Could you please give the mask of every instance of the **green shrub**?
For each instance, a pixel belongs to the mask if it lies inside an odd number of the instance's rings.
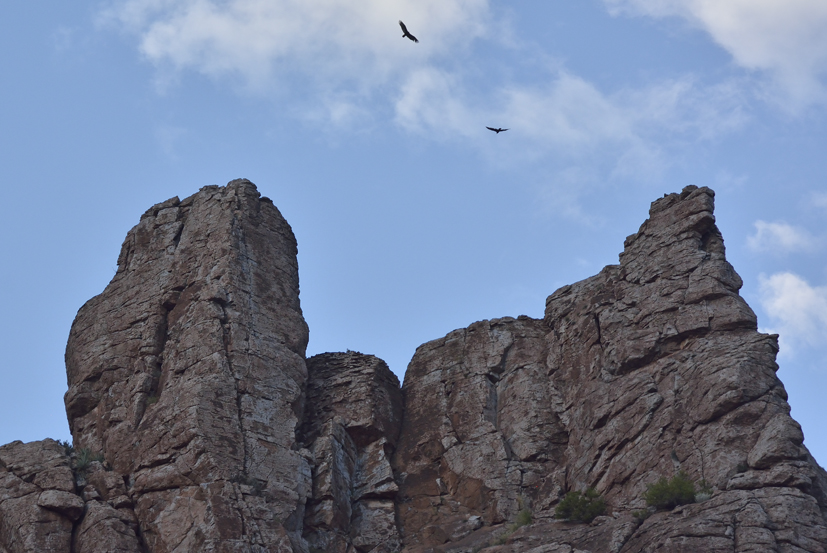
[[[695,502],[702,502],[707,500],[711,498],[713,491],[712,487],[706,480],[702,480],[697,484],[698,488],[695,495]]]
[[[82,448],[75,451],[74,466],[75,469],[80,472],[85,472],[92,462],[104,462],[104,456],[100,453],[94,453],[88,448]]]
[[[502,545],[506,543],[509,537],[521,527],[531,524],[533,521],[533,513],[525,504],[527,503],[521,498],[517,500],[521,508],[521,509],[516,516],[514,522],[510,524],[504,533],[500,534],[496,540],[491,544],[496,545]]]
[[[74,452],[74,448],[72,444],[72,443],[69,442],[64,440],[59,440],[58,443],[63,447],[65,452],[67,456],[71,456]]]
[[[677,506],[694,503],[696,492],[695,485],[684,471],[680,471],[671,479],[667,479],[663,476],[655,483],[648,486],[644,496],[647,505],[660,509],[671,509]],[[707,491],[711,492],[711,488],[704,482]]]
[[[564,519],[575,522],[589,523],[595,518],[604,514],[606,510],[606,505],[605,501],[593,488],[589,488],[583,493],[575,491],[567,493],[563,500],[558,504],[555,510],[555,518]]]

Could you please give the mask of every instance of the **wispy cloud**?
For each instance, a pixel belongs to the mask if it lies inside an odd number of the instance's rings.
[[[789,272],[782,272],[770,276],[760,275],[760,299],[762,307],[772,321],[772,328],[767,330],[779,333],[782,346],[782,353],[792,353],[802,344],[814,347],[823,347],[827,342],[827,286],[813,286],[800,276]]]
[[[160,67],[194,71],[214,77],[240,77],[254,89],[275,86],[280,81],[274,77],[295,73],[332,89],[344,82],[359,87],[379,85],[398,73],[400,67],[420,64],[445,52],[462,48],[484,33],[488,16],[488,0],[361,0],[357,2],[345,0],[146,0],[115,0],[100,15],[100,24],[117,26],[138,36],[141,54]],[[401,17],[422,42],[415,46],[403,37],[397,21]]]
[[[396,119],[399,124],[411,131],[431,134],[443,139],[451,137],[463,136],[468,137],[475,135],[481,127],[480,122],[488,120],[482,106],[474,107],[469,103],[469,99],[463,83],[458,77],[448,72],[432,67],[424,67],[409,74],[402,87],[395,105]]]
[[[569,163],[609,159],[608,171],[613,175],[659,177],[668,162],[666,153],[670,147],[697,141],[712,140],[741,126],[747,120],[736,93],[726,87],[700,88],[690,79],[666,81],[641,89],[606,93],[582,78],[565,71],[550,73],[544,84],[534,85],[509,84],[482,96],[467,88],[457,76],[434,68],[423,68],[406,80],[396,104],[397,123],[411,131],[473,140],[491,156],[502,156],[509,159],[552,158]],[[501,141],[492,146],[491,136],[478,131],[487,125],[512,127],[507,141]]]
[[[747,238],[747,244],[750,249],[757,252],[770,252],[778,254],[813,251],[819,246],[819,240],[804,229],[782,222],[768,222],[760,220],[754,222],[755,233]]]
[[[827,74],[827,2],[821,0],[655,0],[604,0],[612,14],[640,15],[657,18],[674,16],[683,18],[708,33],[714,41],[729,52],[737,64],[747,69],[763,72],[769,76],[776,92],[775,96],[789,111],[797,111],[811,104],[827,102],[827,89],[824,78]]]
[[[196,72],[266,94],[281,91],[290,112],[314,124],[364,129],[391,112],[397,126],[436,141],[456,141],[481,152],[491,163],[509,165],[537,161],[547,166],[546,174],[558,176],[559,187],[588,186],[614,179],[657,180],[669,166],[687,155],[685,146],[713,140],[742,127],[747,119],[737,85],[703,86],[690,77],[659,81],[637,89],[606,90],[556,64],[540,70],[526,82],[505,78],[483,86],[471,43],[485,37],[493,15],[487,0],[319,0],[112,0],[100,17],[102,25],[114,26],[136,37],[143,57],[157,67],[160,84],[175,84],[182,74]],[[401,17],[421,43],[404,40],[397,21]],[[505,136],[496,137],[483,128],[488,125],[511,128]],[[521,45],[506,46],[513,56],[519,56]],[[549,196],[568,198],[557,190]],[[572,203],[570,213],[579,212]]]
[[[395,106],[397,123],[405,129],[444,141],[461,140],[464,146],[478,149],[489,163],[508,167],[541,164],[544,168],[543,182],[536,185],[540,205],[555,213],[587,225],[599,224],[581,204],[581,198],[614,182],[654,182],[661,178],[673,164],[681,163],[693,146],[715,140],[742,127],[748,119],[736,88],[724,85],[703,88],[690,78],[659,82],[644,88],[604,92],[589,81],[564,70],[551,71],[534,84],[510,83],[480,92],[454,74],[429,66],[413,73],[403,84]],[[503,136],[485,131],[484,126],[503,126],[511,129]]]

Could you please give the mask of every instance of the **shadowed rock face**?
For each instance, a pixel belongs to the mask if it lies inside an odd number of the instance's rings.
[[[0,553],[207,552],[353,553],[432,552],[546,553],[731,552],[827,553],[827,476],[804,448],[801,429],[790,416],[783,386],[776,376],[777,336],[757,333],[755,315],[738,294],[742,282],[729,263],[713,215],[713,191],[692,186],[653,202],[649,219],[627,241],[619,263],[549,296],[543,320],[524,317],[480,321],[417,348],[402,388],[382,360],[355,352],[321,354],[305,360],[308,331],[299,306],[295,238],[276,208],[249,181],[239,180],[154,206],[127,235],[115,277],[103,293],[82,306],[72,327],[66,355],[69,388],[65,400],[76,451],[71,455],[54,440],[0,446]],[[646,486],[679,470],[713,487],[710,499],[638,520],[631,511],[643,509]],[[609,513],[588,525],[554,521],[554,508],[567,491],[596,488],[609,503]],[[533,523],[516,529],[510,524],[526,509],[533,513]]]
[[[391,553],[399,550],[400,542],[395,519],[394,502],[398,489],[389,460],[397,441],[402,415],[402,402],[398,379],[379,358],[354,352],[321,354],[308,359],[309,378],[304,422],[300,430],[304,444],[314,454],[313,491],[306,510],[304,534],[310,546],[316,550],[332,553],[362,552]]]

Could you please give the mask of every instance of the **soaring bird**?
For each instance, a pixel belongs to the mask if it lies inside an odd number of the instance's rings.
[[[509,130],[509,129],[498,128],[486,127],[488,129],[498,134],[501,132]]]
[[[408,32],[408,31],[404,23],[403,23],[400,19],[399,24],[403,32],[403,38],[406,37],[413,41],[417,44],[419,42],[417,38]]]

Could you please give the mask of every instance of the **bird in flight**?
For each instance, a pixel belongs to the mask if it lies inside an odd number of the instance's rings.
[[[498,128],[486,127],[488,129],[498,134],[501,132],[509,130],[509,129]]]
[[[403,32],[403,38],[406,37],[413,41],[413,42],[417,43],[419,42],[417,38],[408,32],[408,31],[404,23],[403,23],[400,19],[399,24]]]

